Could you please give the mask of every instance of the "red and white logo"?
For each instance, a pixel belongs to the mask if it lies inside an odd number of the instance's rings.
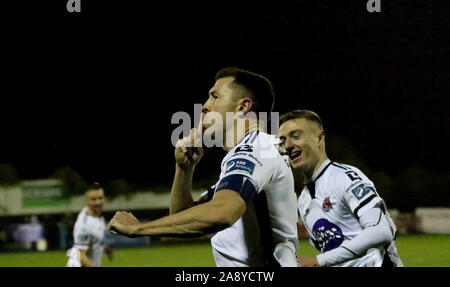
[[[324,200],[322,205],[324,210],[330,210],[328,209],[332,208],[332,203],[331,205],[330,197],[326,197]]]

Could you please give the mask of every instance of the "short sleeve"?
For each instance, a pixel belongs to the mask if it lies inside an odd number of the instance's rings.
[[[233,190],[239,193],[246,202],[249,202],[255,195],[261,191],[264,187],[273,177],[275,171],[272,164],[265,159],[259,158],[252,148],[248,148],[246,152],[241,151],[233,155],[222,164],[222,170],[218,185],[215,192],[225,189]]]
[[[76,226],[74,230],[74,247],[80,250],[87,250],[89,247],[91,236],[87,231],[85,228],[76,228],[79,226]]]
[[[270,181],[275,172],[273,165],[269,160],[263,158],[259,158],[255,153],[239,153],[239,154],[228,159],[224,164],[224,170],[221,174],[221,178],[232,175],[241,175],[247,177],[254,185],[257,192],[261,191],[266,183]]]
[[[275,143],[279,143],[279,139],[268,135],[257,132],[252,132],[242,139],[241,143],[231,150],[222,163],[221,169],[221,173],[216,190],[216,193],[222,189],[230,189],[239,193],[246,202],[250,200],[257,194],[264,190],[267,185],[278,178],[281,164],[285,164],[280,156],[279,151],[275,148]]]

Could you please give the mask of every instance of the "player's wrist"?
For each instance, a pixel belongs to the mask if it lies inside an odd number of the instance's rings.
[[[193,173],[195,169],[195,164],[193,165],[179,165],[177,162],[176,164],[176,172],[177,172],[181,175],[189,175],[193,174]]]
[[[149,234],[144,234],[144,228],[142,224],[143,223],[138,223],[140,224],[135,224],[130,226],[129,231],[129,235],[132,237],[143,235],[147,235]]]

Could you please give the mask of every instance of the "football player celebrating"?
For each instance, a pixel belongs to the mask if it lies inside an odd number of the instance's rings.
[[[74,240],[74,244],[69,253],[69,259],[67,267],[100,267],[102,259],[103,251],[107,254],[109,260],[113,260],[113,250],[105,245],[105,239],[104,241],[106,226],[105,221],[102,215],[102,211],[104,199],[104,191],[99,183],[93,183],[85,193],[85,201],[86,205],[79,214],[75,223],[73,232]]]
[[[211,242],[216,265],[220,267],[273,266],[298,266],[296,255],[298,246],[296,195],[294,189],[294,181],[287,156],[280,154],[278,137],[265,133],[263,123],[257,119],[248,115],[259,112],[271,113],[273,107],[274,95],[271,83],[263,76],[237,68],[224,68],[216,74],[214,86],[209,90],[209,97],[202,108],[202,129],[192,129],[190,136],[178,141],[175,151],[176,164],[175,175],[171,192],[170,215],[154,221],[141,223],[131,214],[126,212],[117,212],[108,226],[109,232],[131,236],[152,235],[193,236],[207,234],[212,234]],[[220,175],[217,183],[202,195],[200,199],[194,201],[191,194],[192,181],[195,167],[199,162],[203,154],[201,133],[204,138],[221,138],[222,147],[228,152],[222,162]],[[231,114],[233,120],[225,120]]]
[[[299,257],[300,266],[404,266],[398,255],[394,241],[396,236],[396,228],[388,212],[385,204],[378,194],[373,183],[358,169],[352,166],[333,162],[328,159],[325,148],[325,136],[321,119],[316,113],[306,110],[297,110],[281,115],[279,134],[282,145],[289,155],[292,169],[303,172],[306,181],[298,201],[298,209],[302,220],[309,233],[311,242],[321,253],[315,257]]]

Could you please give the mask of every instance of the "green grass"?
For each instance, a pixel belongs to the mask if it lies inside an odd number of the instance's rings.
[[[130,248],[116,249],[114,261],[109,262],[105,255],[102,263],[104,267],[154,267],[158,266],[171,267],[194,267],[198,266],[203,267],[215,266],[209,243],[192,243],[176,245],[159,245],[137,248]],[[415,235],[413,236],[399,236],[396,242],[400,256],[407,267],[420,267],[443,266],[450,267],[450,235]],[[0,267],[10,266],[13,267],[52,267],[65,266],[67,258],[64,251],[50,251],[46,252],[0,253]],[[318,253],[306,240],[301,240],[299,254],[306,256],[312,256]]]

